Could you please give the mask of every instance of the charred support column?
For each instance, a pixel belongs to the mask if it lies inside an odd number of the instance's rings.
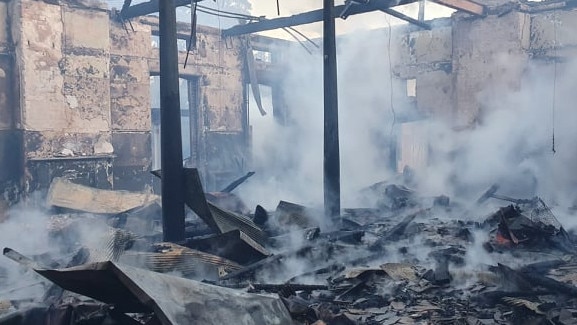
[[[163,235],[165,241],[177,242],[185,240],[184,207],[184,186],[180,110],[178,56],[176,26],[175,0],[160,0],[159,5],[160,64],[161,128],[162,205]]]
[[[340,215],[340,163],[339,144],[338,111],[337,74],[336,49],[335,22],[334,7],[334,0],[324,0],[323,15],[323,28],[324,92],[324,202],[325,216],[332,218]]]

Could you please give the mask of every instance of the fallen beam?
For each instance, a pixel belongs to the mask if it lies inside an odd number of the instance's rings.
[[[286,27],[302,25],[322,21],[323,19],[323,9],[319,9],[287,17],[283,17],[267,20],[263,20],[258,22],[235,26],[222,31],[222,36],[234,36],[270,30]],[[403,5],[415,2],[418,0],[402,0],[398,1],[386,0],[374,0],[365,5],[355,5],[350,7],[347,12],[347,16],[355,15],[380,10],[384,7],[387,8]],[[333,14],[335,17],[339,16],[346,7],[346,5],[334,6]]]
[[[326,290],[330,289],[328,285],[322,285],[300,284],[268,284],[252,283],[249,287],[249,292],[256,292],[263,291],[273,293],[279,293],[285,291],[305,291]]]
[[[423,22],[416,19],[412,18],[397,11],[389,8],[382,8],[378,10],[380,10],[385,13],[397,18],[401,19],[415,25],[427,30],[431,30],[431,28],[429,24]]]
[[[231,193],[233,190],[243,183],[249,178],[255,174],[255,172],[248,172],[246,175],[234,181],[228,185],[228,186],[221,190],[221,192]]]
[[[58,207],[91,213],[108,214],[117,214],[150,204],[160,200],[158,196],[153,194],[123,191],[103,190],[73,183],[63,178],[55,178],[52,182],[47,195],[47,204]]]

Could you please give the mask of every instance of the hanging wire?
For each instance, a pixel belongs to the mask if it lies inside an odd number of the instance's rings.
[[[221,10],[219,5],[219,9],[211,8],[206,6],[198,5],[197,3],[197,11],[216,16],[223,18],[240,19],[244,19],[252,21],[257,21],[262,20],[263,17],[252,16],[250,15],[233,12],[231,11]],[[186,7],[191,8],[191,5],[186,5]]]
[[[392,120],[390,134],[389,136],[392,137],[395,125],[396,125],[396,112],[394,106],[394,95],[393,90],[394,92],[393,79],[392,62],[391,53],[392,31],[392,27],[389,18],[385,16],[388,27],[388,58],[389,70],[390,92],[390,107],[393,118]]]
[[[282,29],[286,32],[302,46],[311,56],[313,54],[311,50],[295,35],[293,34],[289,28],[283,27]]]
[[[554,58],[554,64],[553,87],[552,110],[552,153],[554,154],[556,153],[555,134],[555,121],[556,99],[556,94],[557,72],[557,13],[555,9],[554,12],[553,22],[554,40],[553,48]]]
[[[320,46],[314,42],[314,41],[309,38],[304,34],[293,27],[288,27],[288,28],[296,33],[302,37],[318,49],[320,49]]]
[[[192,48],[196,48],[196,34],[197,17],[196,13],[197,9],[197,4],[195,1],[191,9],[191,32],[188,44],[186,57],[185,60],[184,65],[184,69],[186,69],[187,64],[190,52]]]

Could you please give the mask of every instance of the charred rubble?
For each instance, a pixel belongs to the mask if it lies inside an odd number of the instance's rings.
[[[273,212],[258,206],[251,212],[233,192],[251,173],[217,193],[204,193],[197,170],[186,169],[186,203],[190,210],[187,218],[186,241],[179,243],[162,243],[159,198],[149,193],[114,192],[85,187],[60,179],[54,180],[47,197],[51,213],[47,223],[51,249],[29,256],[18,253],[18,247],[4,247],[4,256],[16,262],[21,273],[34,272],[44,292],[43,296],[18,297],[0,301],[0,324],[274,324],[577,324],[577,260],[574,234],[563,227],[547,204],[540,197],[517,199],[500,195],[495,184],[471,204],[455,203],[448,196],[424,197],[407,186],[383,182],[366,189],[378,198],[374,207],[344,209],[342,215],[330,225],[322,224],[318,210],[282,200]],[[1,296],[6,297],[20,289],[12,284],[6,268],[0,267]],[[490,214],[477,215],[489,202],[497,204]]]

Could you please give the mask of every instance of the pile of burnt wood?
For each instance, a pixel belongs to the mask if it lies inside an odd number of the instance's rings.
[[[46,199],[55,212],[46,220],[53,245],[60,247],[59,254],[45,254],[41,246],[35,256],[18,254],[18,243],[4,250],[4,255],[18,263],[22,271],[32,270],[42,278],[45,294],[41,297],[6,299],[0,302],[0,324],[222,324],[570,324],[577,323],[577,261],[573,234],[562,226],[546,203],[539,198],[515,199],[497,195],[498,187],[493,186],[468,208],[452,203],[447,196],[423,197],[402,185],[378,184],[370,189],[377,196],[376,207],[345,209],[341,216],[327,223],[315,209],[282,200],[274,210],[268,211],[259,205],[251,212],[231,191],[251,174],[233,183],[221,192],[204,193],[196,169],[187,169],[186,190],[190,216],[187,220],[187,240],[180,243],[161,242],[159,198],[149,193],[112,192],[85,187],[60,179],[54,181]],[[508,201],[487,215],[475,215],[490,198]],[[10,277],[0,274],[1,291],[7,296],[19,289],[10,286]]]

